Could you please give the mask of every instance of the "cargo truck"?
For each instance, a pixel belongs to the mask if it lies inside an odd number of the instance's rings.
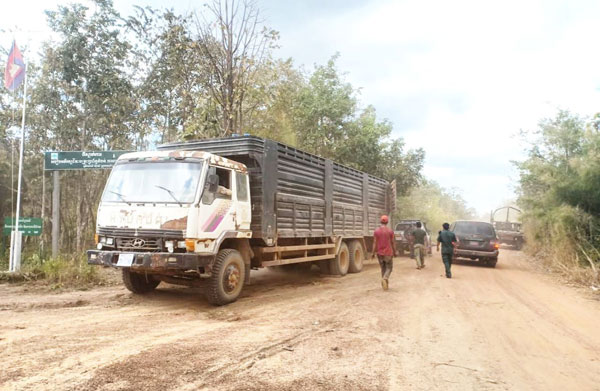
[[[317,264],[323,273],[341,276],[362,271],[366,253],[371,250],[373,232],[382,214],[392,214],[396,197],[395,184],[275,141],[251,136],[242,136],[162,145],[155,151],[126,153],[117,160],[107,181],[98,210],[96,231],[97,249],[87,251],[89,264],[121,268],[124,285],[135,294],[152,291],[160,282],[203,287],[208,301],[215,305],[227,304],[237,299],[245,283],[249,283],[250,269],[305,263]]]
[[[491,212],[490,222],[492,223],[497,233],[500,243],[510,245],[517,250],[521,250],[525,240],[520,221],[521,210],[511,206],[504,206]],[[506,216],[503,221],[498,218],[499,214],[502,218],[506,212]]]

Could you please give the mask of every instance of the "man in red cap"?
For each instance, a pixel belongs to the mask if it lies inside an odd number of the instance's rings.
[[[387,227],[389,220],[388,216],[384,215],[380,217],[381,226],[374,231],[374,238],[372,258],[377,254],[378,259],[381,269],[382,278],[381,283],[384,290],[388,290],[388,280],[393,268],[393,257],[396,252],[394,240],[394,233],[391,229]]]

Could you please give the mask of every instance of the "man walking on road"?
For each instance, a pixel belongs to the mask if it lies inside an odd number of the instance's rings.
[[[374,235],[372,258],[377,254],[378,259],[381,269],[382,278],[381,282],[383,290],[387,290],[389,285],[388,280],[393,268],[393,257],[396,252],[394,240],[394,232],[389,228],[387,226],[389,220],[388,216],[384,215],[380,217],[381,226],[375,230]]]
[[[455,248],[458,242],[457,238],[453,232],[449,231],[449,224],[444,222],[443,227],[443,231],[440,231],[437,240],[437,244],[436,248],[439,253],[440,243],[442,244],[442,250],[441,252],[442,258],[445,268],[446,277],[451,279],[451,270],[452,260],[454,253]]]
[[[411,236],[414,244],[414,253],[416,261],[417,267],[419,270],[425,267],[425,261],[426,249],[425,245],[426,237],[427,233],[422,227],[421,221],[416,223],[416,228],[411,232]]]

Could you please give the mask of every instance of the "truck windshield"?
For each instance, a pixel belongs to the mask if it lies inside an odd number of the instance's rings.
[[[102,199],[103,202],[151,203],[190,203],[194,201],[195,196],[202,169],[202,162],[162,161],[164,162],[136,162],[117,164],[113,168],[105,188]]]

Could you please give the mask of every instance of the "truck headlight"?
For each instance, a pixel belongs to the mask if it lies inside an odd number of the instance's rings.
[[[167,241],[165,242],[165,246],[170,254],[174,252],[174,242],[172,241]]]
[[[114,238],[110,237],[106,238],[106,244],[109,245],[113,245],[114,243]]]
[[[104,243],[102,244],[106,243],[106,237],[100,237],[100,243]]]
[[[98,243],[97,245],[97,249],[100,250],[104,247],[103,246],[102,243]]]

